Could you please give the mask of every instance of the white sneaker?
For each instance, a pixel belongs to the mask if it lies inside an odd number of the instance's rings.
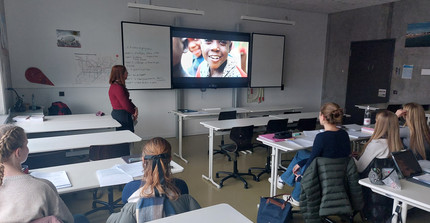
[[[278,174],[277,179],[277,188],[281,190],[282,190],[284,186],[284,183]],[[270,177],[269,176],[268,180],[271,184],[272,181],[272,178]]]
[[[288,201],[291,205],[295,206],[300,207],[300,202],[296,200],[290,195],[283,195],[283,200]]]

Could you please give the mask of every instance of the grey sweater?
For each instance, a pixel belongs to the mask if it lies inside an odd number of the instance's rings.
[[[63,201],[59,196],[55,187],[51,182],[43,179],[34,178],[30,175],[20,175],[16,176],[5,177],[3,183],[0,187],[0,223],[25,222],[29,222],[33,220],[47,216],[54,216],[66,223],[73,223],[74,221],[72,215]]]

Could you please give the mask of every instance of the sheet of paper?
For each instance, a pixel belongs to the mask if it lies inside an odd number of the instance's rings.
[[[133,178],[120,169],[115,167],[109,169],[97,170],[96,173],[100,186],[100,187],[116,185],[125,184],[133,180]]]
[[[137,162],[126,164],[116,165],[116,168],[118,168],[134,178],[134,177],[138,177],[143,175],[143,170],[142,161],[138,162]]]
[[[319,130],[312,130],[310,131],[303,131],[303,133],[306,137],[307,136],[315,138],[317,134],[324,131],[323,129],[323,131]]]
[[[350,138],[368,138],[372,135],[371,134],[362,132],[360,131],[353,131],[347,130],[347,132]]]
[[[347,130],[356,131],[360,131],[362,126],[355,124],[346,124],[348,125],[343,125],[343,128],[344,126]]]
[[[40,178],[48,180],[54,184],[54,185],[57,189],[71,187],[72,185],[65,171],[60,171],[56,172],[32,172],[30,173],[33,177]]]
[[[428,160],[418,160],[418,162],[424,172],[430,173],[430,161]]]
[[[425,183],[430,184],[430,174],[427,173],[419,176],[414,176],[413,178],[420,181]]]
[[[402,75],[402,79],[412,79],[412,77],[413,69],[414,65],[403,65]]]
[[[311,138],[306,138],[305,137],[301,138],[297,138],[294,140],[293,141],[293,142],[298,144],[299,145],[303,147],[312,147],[313,145],[313,140],[309,139]]]

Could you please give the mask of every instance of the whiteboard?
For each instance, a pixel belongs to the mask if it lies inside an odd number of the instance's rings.
[[[253,34],[252,37],[252,47],[251,80],[251,87],[281,87],[282,83],[284,58],[284,50],[285,36],[281,35]]]
[[[123,61],[123,63],[126,67],[128,72],[128,76],[126,83],[128,89],[171,89],[171,80],[170,33],[170,27],[166,26],[150,25],[138,23],[122,22]]]

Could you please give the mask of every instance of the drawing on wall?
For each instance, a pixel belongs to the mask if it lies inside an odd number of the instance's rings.
[[[430,45],[430,22],[425,22],[427,23],[418,23],[408,24],[405,43],[405,47],[429,47]]]
[[[81,48],[80,37],[80,31],[66,30],[57,30],[59,29],[56,30],[57,34],[57,46],[60,47],[64,47]]]
[[[28,81],[32,83],[42,84],[45,85],[49,85],[54,86],[54,85],[44,73],[38,68],[34,67],[29,67],[25,72],[25,76]]]
[[[77,75],[75,79],[75,84],[86,85],[102,84],[108,85],[109,76],[112,66],[119,64],[121,64],[119,60],[119,55],[111,56],[99,56],[96,54],[91,54],[75,53],[75,62],[77,69]]]

